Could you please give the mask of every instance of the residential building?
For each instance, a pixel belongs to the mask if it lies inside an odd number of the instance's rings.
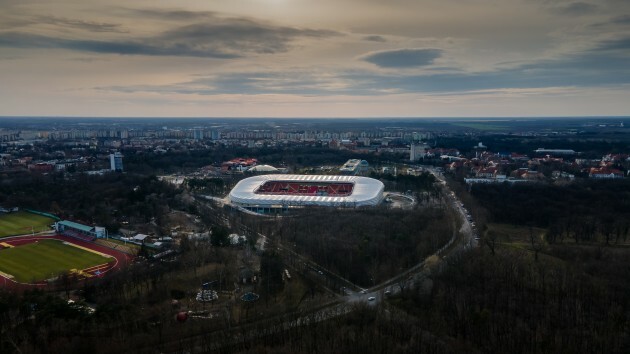
[[[114,153],[109,155],[110,157],[110,167],[111,171],[117,171],[122,172],[123,170],[123,156],[120,152],[116,152]]]

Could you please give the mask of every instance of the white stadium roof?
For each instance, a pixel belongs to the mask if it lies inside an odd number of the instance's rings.
[[[372,178],[353,176],[327,175],[295,175],[271,174],[252,177],[241,180],[230,192],[228,198],[231,203],[241,206],[246,207],[298,206],[310,205],[315,206],[371,206],[379,204],[383,197],[384,186],[382,182]],[[353,183],[352,193],[346,196],[297,195],[277,194],[256,194],[255,191],[267,181],[315,183],[319,182],[328,183]]]
[[[249,172],[277,172],[280,171],[276,168],[272,166],[268,165],[257,165],[252,167],[247,170]]]

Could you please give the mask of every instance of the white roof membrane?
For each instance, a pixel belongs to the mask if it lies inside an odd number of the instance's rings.
[[[379,204],[383,198],[384,184],[378,180],[366,177],[333,175],[295,175],[272,174],[252,177],[241,180],[230,192],[228,198],[233,203],[242,206],[249,206],[268,207],[273,205],[300,206],[310,205],[319,206],[371,206]],[[289,182],[316,182],[339,183],[350,183],[354,185],[352,193],[347,196],[321,196],[256,194],[255,191],[263,184],[268,181]]]

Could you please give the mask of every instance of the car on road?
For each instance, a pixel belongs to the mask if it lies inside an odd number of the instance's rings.
[[[374,301],[376,298],[372,296],[373,297],[369,297],[368,300],[369,301]]]
[[[365,294],[368,292],[366,290],[362,290],[361,293],[361,294]]]

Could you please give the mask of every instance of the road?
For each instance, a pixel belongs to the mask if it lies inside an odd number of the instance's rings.
[[[337,281],[348,285],[343,289],[344,295],[340,295],[335,299],[321,305],[317,310],[304,314],[294,319],[280,322],[265,331],[266,333],[260,334],[256,323],[243,325],[252,330],[247,331],[242,327],[234,329],[231,339],[234,343],[241,343],[270,333],[287,330],[294,327],[328,319],[346,314],[352,310],[354,304],[365,303],[371,306],[376,306],[383,301],[385,296],[397,294],[407,287],[421,286],[433,271],[442,269],[448,265],[447,259],[451,259],[460,253],[477,246],[478,242],[475,229],[469,214],[462,204],[448,187],[442,175],[434,169],[427,170],[434,175],[442,187],[446,202],[459,214],[459,229],[454,228],[452,237],[447,243],[435,253],[416,265],[385,281],[368,289],[364,289],[337,275],[314,262],[296,253],[291,249],[284,246],[277,246],[282,250],[291,254],[314,269],[318,269],[319,274],[326,277],[332,277]],[[204,333],[188,337],[186,340],[195,340],[208,334]],[[266,245],[266,236],[258,233],[261,245]],[[176,345],[181,345],[182,338],[178,338]],[[429,258],[434,260],[429,266]],[[213,349],[220,349],[220,346]]]
[[[363,288],[356,284],[329,270],[306,257],[301,255],[286,245],[279,244],[275,246],[281,251],[297,259],[309,268],[328,280],[344,286],[343,291],[345,295],[338,295],[341,300],[348,303],[355,303],[359,301],[365,301],[375,305],[382,300],[383,294],[387,290],[391,294],[396,294],[403,288],[421,283],[429,274],[430,270],[427,266],[426,259],[414,266],[370,288]],[[450,240],[433,255],[439,256],[437,264],[432,264],[433,267],[442,267],[445,259],[465,250],[478,246],[478,237],[469,213],[455,195],[448,187],[443,175],[434,168],[429,168],[426,170],[433,175],[442,189],[445,200],[459,215],[460,228],[454,231]],[[256,233],[259,239],[257,243],[263,250],[267,242],[267,237],[260,233]],[[241,225],[241,230],[250,233],[255,233],[245,225]],[[204,198],[218,202],[222,200],[219,198],[209,198],[204,195]],[[375,300],[367,301],[371,297],[375,297]]]
[[[375,305],[382,301],[384,295],[393,295],[399,293],[403,288],[411,286],[412,287],[420,285],[430,274],[431,270],[427,265],[427,259],[433,256],[438,256],[437,262],[430,265],[438,269],[447,265],[446,259],[451,258],[461,252],[478,246],[478,239],[474,225],[469,213],[455,195],[448,187],[442,174],[433,169],[427,170],[434,175],[438,182],[442,187],[446,202],[456,211],[459,216],[460,226],[459,230],[454,230],[452,237],[446,244],[435,253],[413,267],[373,287],[357,292],[346,290],[345,302],[349,303],[366,302],[371,305]],[[367,300],[374,297],[374,300]]]

